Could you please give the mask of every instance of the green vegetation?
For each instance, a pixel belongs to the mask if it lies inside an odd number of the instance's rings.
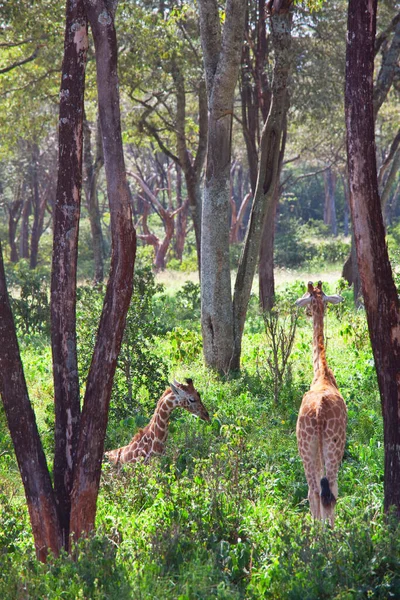
[[[312,522],[308,507],[306,482],[296,443],[295,427],[300,401],[312,378],[311,323],[303,311],[298,313],[295,343],[277,389],[271,359],[271,345],[256,297],[252,297],[244,339],[242,374],[223,379],[203,369],[199,324],[199,287],[190,281],[175,292],[160,286],[140,255],[133,298],[113,393],[106,448],[124,444],[150,418],[157,399],[170,378],[193,377],[213,420],[207,425],[185,412],[173,412],[166,455],[147,464],[127,465],[119,470],[104,462],[97,517],[97,530],[90,539],[80,541],[71,558],[65,555],[44,565],[36,561],[21,482],[3,412],[0,413],[0,570],[0,592],[4,598],[93,599],[237,599],[241,598],[302,599],[352,599],[400,597],[400,541],[398,524],[383,516],[383,437],[379,397],[364,313],[353,309],[350,292],[340,283],[327,287],[332,293],[340,289],[347,301],[329,309],[327,317],[327,356],[347,404],[349,418],[345,456],[339,475],[339,496],[335,529]],[[26,322],[17,320],[28,383],[49,462],[52,454],[52,401],[51,356],[47,334],[44,330],[26,336]],[[83,386],[104,289],[81,286],[77,311],[81,377]],[[286,328],[294,299],[304,292],[304,281],[280,286],[274,326]],[[38,315],[32,311],[32,330]]]

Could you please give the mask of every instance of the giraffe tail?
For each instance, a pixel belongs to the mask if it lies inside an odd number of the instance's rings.
[[[322,505],[325,509],[334,508],[336,503],[336,499],[330,488],[329,481],[327,477],[323,477],[320,482],[321,487],[321,491],[320,496]]]

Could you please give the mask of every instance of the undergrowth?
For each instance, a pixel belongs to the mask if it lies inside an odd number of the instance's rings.
[[[327,357],[348,407],[349,418],[345,454],[339,474],[339,493],[334,530],[311,521],[304,472],[298,453],[295,432],[299,404],[312,379],[312,327],[304,312],[298,314],[297,333],[277,396],[263,320],[254,301],[250,307],[243,345],[243,367],[240,375],[221,378],[203,368],[198,320],[198,288],[191,284],[172,298],[155,288],[149,272],[142,272],[143,291],[138,283],[131,324],[125,340],[126,349],[113,394],[108,443],[124,443],[150,417],[157,400],[169,378],[193,377],[212,418],[208,425],[184,411],[173,411],[166,454],[148,464],[127,465],[119,469],[104,463],[98,506],[96,532],[74,551],[76,561],[65,555],[41,565],[35,560],[29,521],[4,415],[0,412],[0,593],[4,598],[27,599],[180,599],[333,599],[400,598],[400,531],[396,521],[383,515],[383,441],[381,412],[375,372],[362,310],[354,312],[348,301],[328,311],[326,319]],[[22,348],[39,425],[51,463],[51,375],[48,343],[32,338]],[[89,352],[91,342],[89,313],[101,303],[88,289],[82,293],[78,311],[82,349]],[[298,282],[281,293],[277,301],[286,307],[304,291]],[[136,397],[153,377],[147,396]],[[134,378],[127,379],[127,360]],[[150,325],[146,328],[140,323],[140,314]],[[145,344],[141,355],[137,345]],[[80,362],[84,378],[85,361]]]

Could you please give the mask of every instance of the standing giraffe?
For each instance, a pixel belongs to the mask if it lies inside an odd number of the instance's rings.
[[[206,408],[201,401],[200,395],[194,387],[192,379],[186,379],[187,385],[180,383],[176,381],[167,388],[159,400],[156,409],[150,422],[144,429],[139,430],[128,445],[105,453],[108,459],[116,464],[121,464],[131,462],[136,462],[142,458],[146,463],[154,455],[160,455],[164,453],[168,432],[168,424],[171,413],[175,408],[180,407],[185,409],[206,421],[211,421]]]
[[[303,397],[296,428],[299,452],[303,462],[308,486],[308,496],[311,513],[315,519],[329,519],[332,526],[334,525],[334,509],[338,493],[337,475],[344,451],[346,438],[347,410],[345,403],[338,389],[334,375],[327,365],[323,331],[324,312],[327,301],[336,304],[344,299],[338,295],[327,296],[322,290],[321,281],[315,287],[309,281],[307,293],[296,301],[297,307],[310,306],[313,322],[313,354],[314,376],[310,389]]]

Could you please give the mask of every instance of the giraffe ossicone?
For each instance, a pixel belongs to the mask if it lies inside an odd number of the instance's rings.
[[[334,510],[338,494],[338,485],[337,480],[339,467],[343,457],[346,439],[347,409],[343,398],[338,389],[334,375],[327,365],[324,341],[324,315],[325,307],[328,302],[336,304],[344,299],[338,295],[327,296],[322,290],[322,284],[320,280],[316,286],[309,282],[306,293],[295,302],[298,307],[306,306],[310,308],[313,321],[313,349],[314,377],[310,389],[303,397],[297,422],[296,430],[299,452],[303,462],[308,486],[308,496],[311,513],[315,519],[328,519],[333,527],[334,524]]]
[[[179,407],[187,410],[201,419],[209,422],[210,418],[207,410],[201,400],[199,392],[195,389],[192,379],[186,379],[186,384],[175,381],[167,388],[159,400],[154,413],[149,423],[145,428],[138,431],[128,445],[105,453],[105,455],[109,460],[117,465],[142,460],[146,462],[154,455],[160,455],[164,453],[168,432],[168,424],[171,413],[174,409]]]

